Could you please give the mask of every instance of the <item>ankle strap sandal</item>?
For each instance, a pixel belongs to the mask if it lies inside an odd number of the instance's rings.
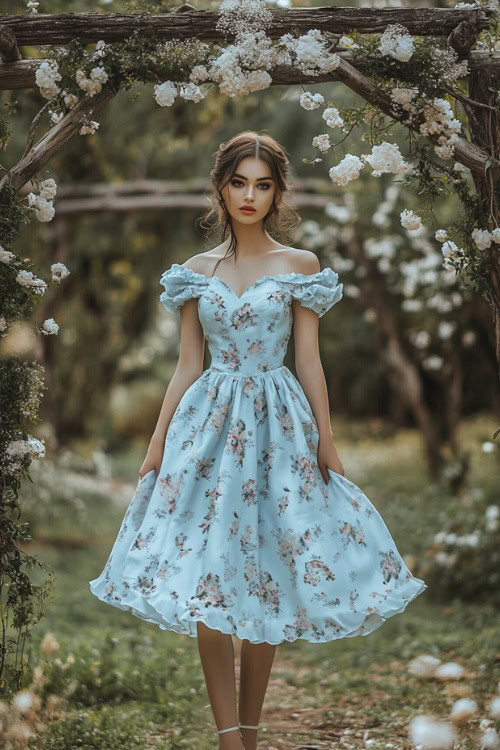
[[[236,726],[228,728],[215,731],[215,734],[220,734],[231,731],[235,730],[239,730],[240,727],[239,726]]]

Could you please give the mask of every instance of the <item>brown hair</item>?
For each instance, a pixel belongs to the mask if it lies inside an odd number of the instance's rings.
[[[211,205],[207,213],[200,222],[200,226],[210,228],[208,220],[215,217],[213,229],[223,226],[222,239],[225,240],[228,227],[231,235],[231,242],[225,257],[218,260],[212,273],[214,273],[220,261],[236,252],[237,240],[233,229],[232,220],[222,196],[222,190],[230,181],[240,162],[248,156],[259,158],[267,163],[276,186],[273,202],[263,221],[265,227],[267,220],[281,235],[289,236],[290,230],[299,224],[301,220],[294,207],[285,202],[285,196],[291,186],[287,183],[289,159],[286,150],[268,134],[261,135],[251,129],[239,133],[220,145],[215,155],[215,164],[210,173],[211,184],[208,198]]]

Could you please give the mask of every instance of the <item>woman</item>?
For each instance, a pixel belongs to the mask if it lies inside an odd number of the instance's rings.
[[[167,629],[196,637],[221,750],[256,750],[259,721],[277,643],[300,639],[321,642],[371,633],[428,587],[408,570],[381,516],[359,488],[345,477],[331,429],[328,395],[318,347],[318,319],[342,298],[342,286],[332,268],[321,269],[317,258],[312,252],[281,245],[264,228],[270,218],[279,229],[288,210],[286,204],[288,160],[284,149],[271,137],[246,130],[220,146],[211,176],[215,197],[213,211],[230,236],[211,251],[195,255],[182,265],[174,263],[161,277],[165,290],[159,297],[167,310],[181,314],[181,343],[177,368],[168,387],[134,495],[102,575],[90,583],[92,592],[104,601]],[[232,634],[242,639],[238,724]],[[293,323],[297,378],[282,364]],[[205,340],[211,352],[211,367],[202,370]]]

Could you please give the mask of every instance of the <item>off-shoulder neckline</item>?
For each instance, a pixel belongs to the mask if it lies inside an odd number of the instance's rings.
[[[326,272],[337,275],[329,266],[319,271],[312,274],[306,274],[299,272],[291,272],[275,274],[267,274],[259,278],[245,289],[241,295],[237,295],[230,285],[217,275],[211,276],[197,272],[181,264],[173,263],[169,269],[172,270],[178,268],[185,272],[201,278],[208,284],[214,280],[217,280],[227,288],[237,300],[241,300],[246,293],[258,285],[266,280],[292,280],[298,277],[302,279],[310,279],[325,273]]]

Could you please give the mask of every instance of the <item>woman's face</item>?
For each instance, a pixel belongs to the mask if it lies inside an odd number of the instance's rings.
[[[238,165],[229,182],[222,191],[227,209],[233,219],[243,224],[253,224],[263,220],[272,204],[276,189],[275,183],[271,175],[271,170],[264,160],[253,157],[245,157]],[[254,211],[244,211],[241,207],[252,207]]]

